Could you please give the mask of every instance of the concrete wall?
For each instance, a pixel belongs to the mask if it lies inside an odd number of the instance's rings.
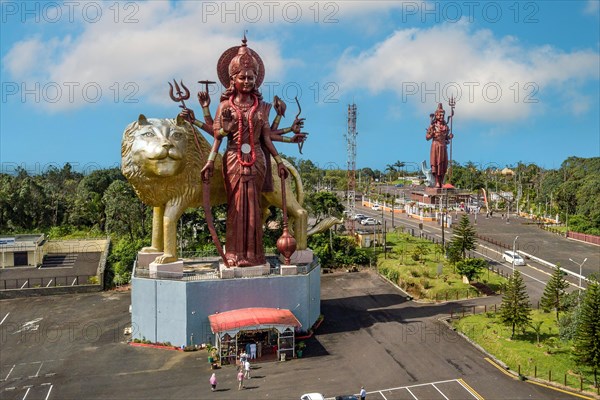
[[[132,309],[133,337],[162,342],[168,341],[177,346],[210,342],[214,344],[214,336],[211,331],[208,316],[215,313],[250,307],[264,307],[290,309],[302,325],[302,330],[306,331],[315,323],[320,313],[320,266],[305,275],[281,276],[269,276],[253,278],[225,279],[193,281],[159,280],[140,278],[132,278]]]

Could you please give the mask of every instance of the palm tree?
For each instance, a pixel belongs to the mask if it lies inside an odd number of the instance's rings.
[[[404,162],[397,160],[393,165],[396,169],[398,171],[402,171],[406,164]]]
[[[393,173],[397,172],[396,167],[395,169],[395,164],[387,164],[386,167],[385,171],[389,171],[389,174],[392,179],[393,177]],[[392,180],[391,178],[390,181]]]

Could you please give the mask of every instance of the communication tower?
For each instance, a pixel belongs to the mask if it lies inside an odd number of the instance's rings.
[[[357,137],[356,125],[357,107],[354,103],[348,106],[348,118],[346,139],[347,141],[347,178],[348,183],[347,194],[347,206],[346,204],[347,215],[352,219],[355,214],[356,178],[356,135]],[[351,219],[349,229],[351,235],[354,236],[354,220]]]

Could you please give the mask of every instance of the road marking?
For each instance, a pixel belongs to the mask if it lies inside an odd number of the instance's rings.
[[[54,279],[50,279],[50,280],[46,286],[47,287],[49,287],[53,280]]]
[[[39,363],[41,364],[40,365],[36,373],[33,377],[38,377],[39,375],[39,373],[43,365],[43,361]]]
[[[2,320],[1,322],[0,320],[0,325],[2,325],[2,324],[6,319],[10,313],[11,312],[7,313],[3,319]]]
[[[480,395],[469,385],[461,378],[460,378],[456,381],[460,384],[474,397],[479,400],[484,400],[484,398]]]
[[[382,396],[384,400],[388,400],[387,399],[383,393],[384,392],[379,391],[378,393]]]
[[[52,383],[51,385],[50,383],[50,387],[47,394],[45,398],[45,400],[48,400],[53,387]]]
[[[40,325],[36,323],[40,321],[44,318],[38,318],[31,321],[29,321],[23,324],[20,330],[13,332],[13,334],[19,333],[23,331],[37,331]]]
[[[521,271],[520,270],[521,275],[525,276],[538,282],[545,285],[547,283],[543,281],[536,278]],[[482,256],[494,261],[498,261],[476,250],[473,252],[481,255],[483,255]],[[500,266],[501,265],[507,268],[504,264],[500,262]],[[490,250],[496,252],[495,250],[489,249]],[[531,268],[533,268],[531,266],[527,265],[528,266]]]
[[[24,400],[25,400],[31,388],[31,387],[30,385],[27,389],[27,390],[23,398],[21,399]]]
[[[10,370],[6,377],[3,379],[6,381],[16,366],[17,365],[13,365],[13,366]]]
[[[508,376],[514,379],[517,379],[517,377],[516,377],[507,371],[495,362],[489,358],[487,357],[483,358],[487,361],[503,373]]]
[[[449,400],[448,397],[446,397],[440,389],[435,386],[435,384],[432,384],[433,387],[447,400]]]
[[[549,385],[548,385],[538,382],[527,380],[526,382],[540,386],[554,390],[571,395],[585,399],[590,400],[595,400],[591,397],[587,397],[587,396],[572,392],[568,391]]]
[[[25,283],[19,288],[22,289],[27,285],[28,281],[23,282]]]
[[[407,387],[406,389],[411,395],[415,400],[418,400],[418,398],[413,394],[411,390]]]
[[[74,286],[77,280],[77,278],[75,278],[72,283],[71,286]]]

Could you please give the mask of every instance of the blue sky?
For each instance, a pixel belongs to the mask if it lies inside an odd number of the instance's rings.
[[[461,163],[471,161],[482,167],[534,162],[546,168],[557,168],[567,156],[600,157],[600,1],[483,2],[361,1],[343,2],[262,2],[77,1],[73,2],[1,1],[1,69],[0,162],[4,173],[21,166],[33,173],[69,162],[84,171],[119,165],[122,130],[141,113],[154,118],[174,117],[180,109],[168,96],[168,81],[181,78],[194,93],[202,88],[196,81],[207,79],[217,81],[216,63],[223,50],[239,44],[244,30],[248,30],[249,46],[259,53],[267,67],[262,93],[269,102],[275,94],[286,100],[289,109],[281,126],[289,126],[297,110],[293,98],[298,95],[309,134],[302,156],[325,168],[346,168],[347,104],[354,102],[358,107],[357,167],[382,168],[399,160],[414,165],[428,159],[430,143],[424,137],[430,114],[441,100],[447,109],[447,95],[458,96],[454,121],[453,159]],[[299,157],[296,145],[278,144],[280,152]],[[222,89],[212,89],[213,112]],[[191,99],[188,103],[201,115],[200,107]]]

